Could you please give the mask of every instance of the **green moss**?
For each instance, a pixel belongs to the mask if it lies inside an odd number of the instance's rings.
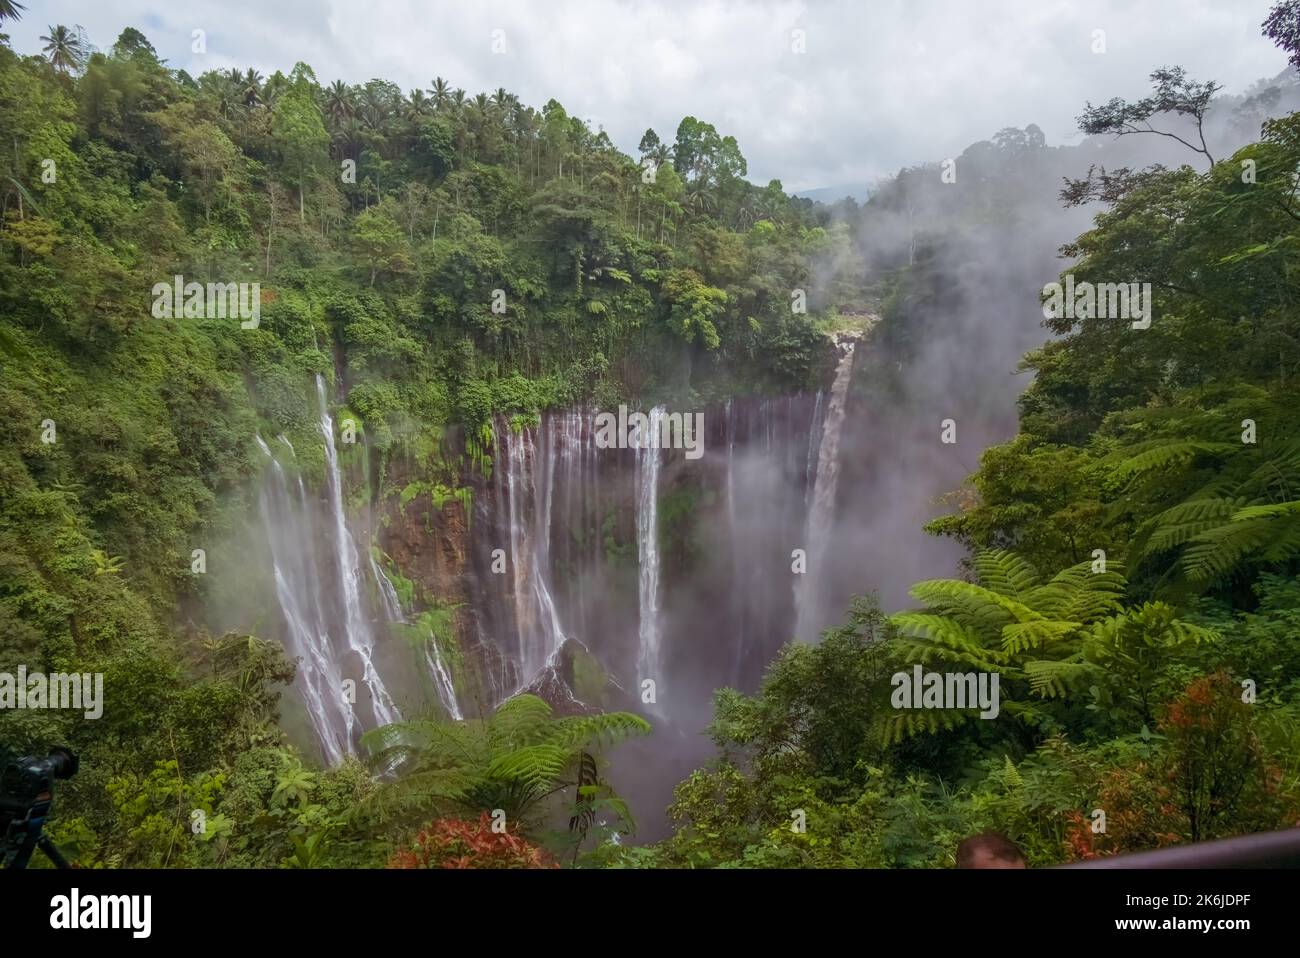
[[[573,648],[571,661],[574,694],[582,701],[602,708],[608,705],[609,682],[607,674],[595,657],[583,649]]]

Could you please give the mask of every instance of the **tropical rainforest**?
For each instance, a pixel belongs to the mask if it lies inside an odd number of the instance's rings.
[[[48,834],[80,868],[548,868],[951,867],[961,837],[997,830],[1039,866],[1300,825],[1300,111],[1296,113],[1300,3],[1283,0],[1264,25],[1293,68],[1246,99],[1168,67],[1154,71],[1150,98],[1081,107],[1080,129],[1113,153],[1047,146],[1039,128],[1006,129],[957,158],[955,185],[936,162],[907,168],[859,202],[823,204],[749,181],[740,143],[703,118],[645,134],[632,157],[555,101],[531,107],[504,89],[470,95],[439,76],[425,90],[321,80],[306,62],[264,77],[251,69],[190,74],[167,66],[134,27],[100,51],[65,26],[50,26],[43,50],[17,51],[0,35],[0,506],[0,670],[104,675],[103,716],[58,709],[0,709],[0,759],[73,748],[81,770],[58,789]],[[862,578],[818,636],[794,638],[789,607],[775,646],[751,645],[735,682],[713,681],[688,762],[659,803],[620,783],[618,755],[649,747],[668,722],[591,637],[548,650],[548,680],[508,671],[515,637],[470,582],[477,538],[494,535],[489,503],[542,474],[525,471],[574,409],[728,410],[776,396],[831,422],[823,396],[852,343],[847,409],[906,415],[936,341],[962,342],[952,262],[1019,229],[1031,196],[1083,226],[1037,252],[1078,283],[1149,282],[1152,319],[1043,317],[1036,276],[1016,308],[1034,317],[1032,335],[997,371],[1026,373],[1001,407],[1010,420],[922,527],[961,560],[911,583],[903,602]],[[375,720],[326,729],[302,689],[320,667],[292,651],[261,533],[294,496],[332,516],[364,576],[361,604],[392,610],[384,645],[421,664],[424,693],[393,688],[391,710],[365,670]],[[648,521],[667,584],[650,581],[649,608],[672,605],[673,569],[712,569],[725,484],[672,472],[647,489],[638,459],[639,504],[606,488],[600,516],[567,504],[542,554],[569,611],[593,554],[609,572],[602,588],[645,612]],[[997,675],[1001,710],[893,708],[893,676],[915,669]],[[179,275],[203,283],[258,283],[258,322],[151,312],[154,286]],[[861,511],[868,443],[845,440],[838,515]],[[740,576],[719,615],[752,617],[774,585]],[[586,459],[560,459],[544,500],[580,498],[565,476],[607,475]],[[1240,135],[1224,153],[1205,132],[1214,117]],[[1154,163],[1152,126],[1182,133]],[[939,449],[943,411],[922,432]],[[0,1],[0,28],[23,7]],[[897,444],[922,441],[888,424]]]

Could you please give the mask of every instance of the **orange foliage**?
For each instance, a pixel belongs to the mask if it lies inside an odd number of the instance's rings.
[[[493,832],[490,816],[485,811],[477,822],[448,818],[436,820],[418,834],[411,848],[398,850],[385,867],[397,869],[443,868],[448,869],[522,869],[559,867],[544,851],[513,831]]]

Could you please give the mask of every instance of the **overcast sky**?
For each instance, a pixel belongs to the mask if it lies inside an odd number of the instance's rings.
[[[1005,0],[999,3],[928,0],[510,0],[320,0],[112,0],[108,3],[27,1],[22,21],[4,24],[16,51],[34,54],[48,24],[82,25],[93,44],[106,49],[128,24],[143,31],[168,63],[197,75],[207,69],[251,66],[266,74],[306,60],[323,83],[385,78],[409,90],[440,76],[471,94],[503,86],[537,108],[553,97],[632,153],[647,125],[670,141],[682,116],[694,115],[737,137],[755,183],[779,177],[788,191],[866,182],[915,162],[943,159],[1006,126],[1038,123],[1052,144],[1077,140],[1073,119],[1087,100],[1142,96],[1152,67],[1180,64],[1198,79],[1215,78],[1234,94],[1283,69],[1286,57],[1259,33],[1270,0]],[[206,30],[206,54],[191,52],[191,32]],[[1105,30],[1105,53],[1093,53],[1095,30]]]

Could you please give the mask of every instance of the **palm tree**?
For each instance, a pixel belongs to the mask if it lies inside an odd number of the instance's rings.
[[[686,199],[686,205],[697,215],[710,212],[716,209],[716,200],[713,193],[700,181],[696,181],[692,186]]]
[[[496,107],[504,112],[507,108],[516,99],[513,95],[508,93],[504,88],[499,88],[493,93],[491,98]]]
[[[253,68],[249,68],[245,77],[240,79],[243,100],[247,107],[252,108],[262,104],[262,79],[259,73]]]
[[[342,156],[356,159],[359,155],[360,148],[364,141],[364,132],[359,122],[355,116],[348,116],[332,134],[332,139],[340,145]]]
[[[262,101],[266,107],[273,108],[275,103],[289,86],[289,81],[283,74],[278,72],[267,79],[262,90]]]
[[[324,111],[332,126],[337,129],[344,121],[355,115],[355,98],[352,90],[344,81],[336,80],[324,90]]]
[[[243,108],[239,85],[223,76],[219,80],[215,90],[216,106],[218,112],[222,117],[229,119]]]
[[[389,106],[381,90],[369,84],[362,94],[361,103],[361,117],[368,130],[377,133],[382,133],[382,129],[389,113]]]
[[[63,25],[49,27],[49,35],[41,36],[40,40],[46,42],[43,50],[54,69],[66,74],[79,65],[82,57],[82,47],[78,37]]]
[[[17,20],[21,18],[19,11],[25,9],[23,5],[17,3],[12,0],[0,0],[0,21],[6,19]]]
[[[443,108],[450,102],[451,96],[451,90],[447,82],[440,77],[436,77],[433,82],[429,91],[434,109],[439,110]]]
[[[405,115],[408,120],[417,124],[430,113],[432,106],[431,101],[427,98],[422,90],[415,89],[410,92],[405,104]]]
[[[673,147],[666,143],[661,142],[647,153],[645,158],[652,162],[656,169],[661,169],[673,160]]]

